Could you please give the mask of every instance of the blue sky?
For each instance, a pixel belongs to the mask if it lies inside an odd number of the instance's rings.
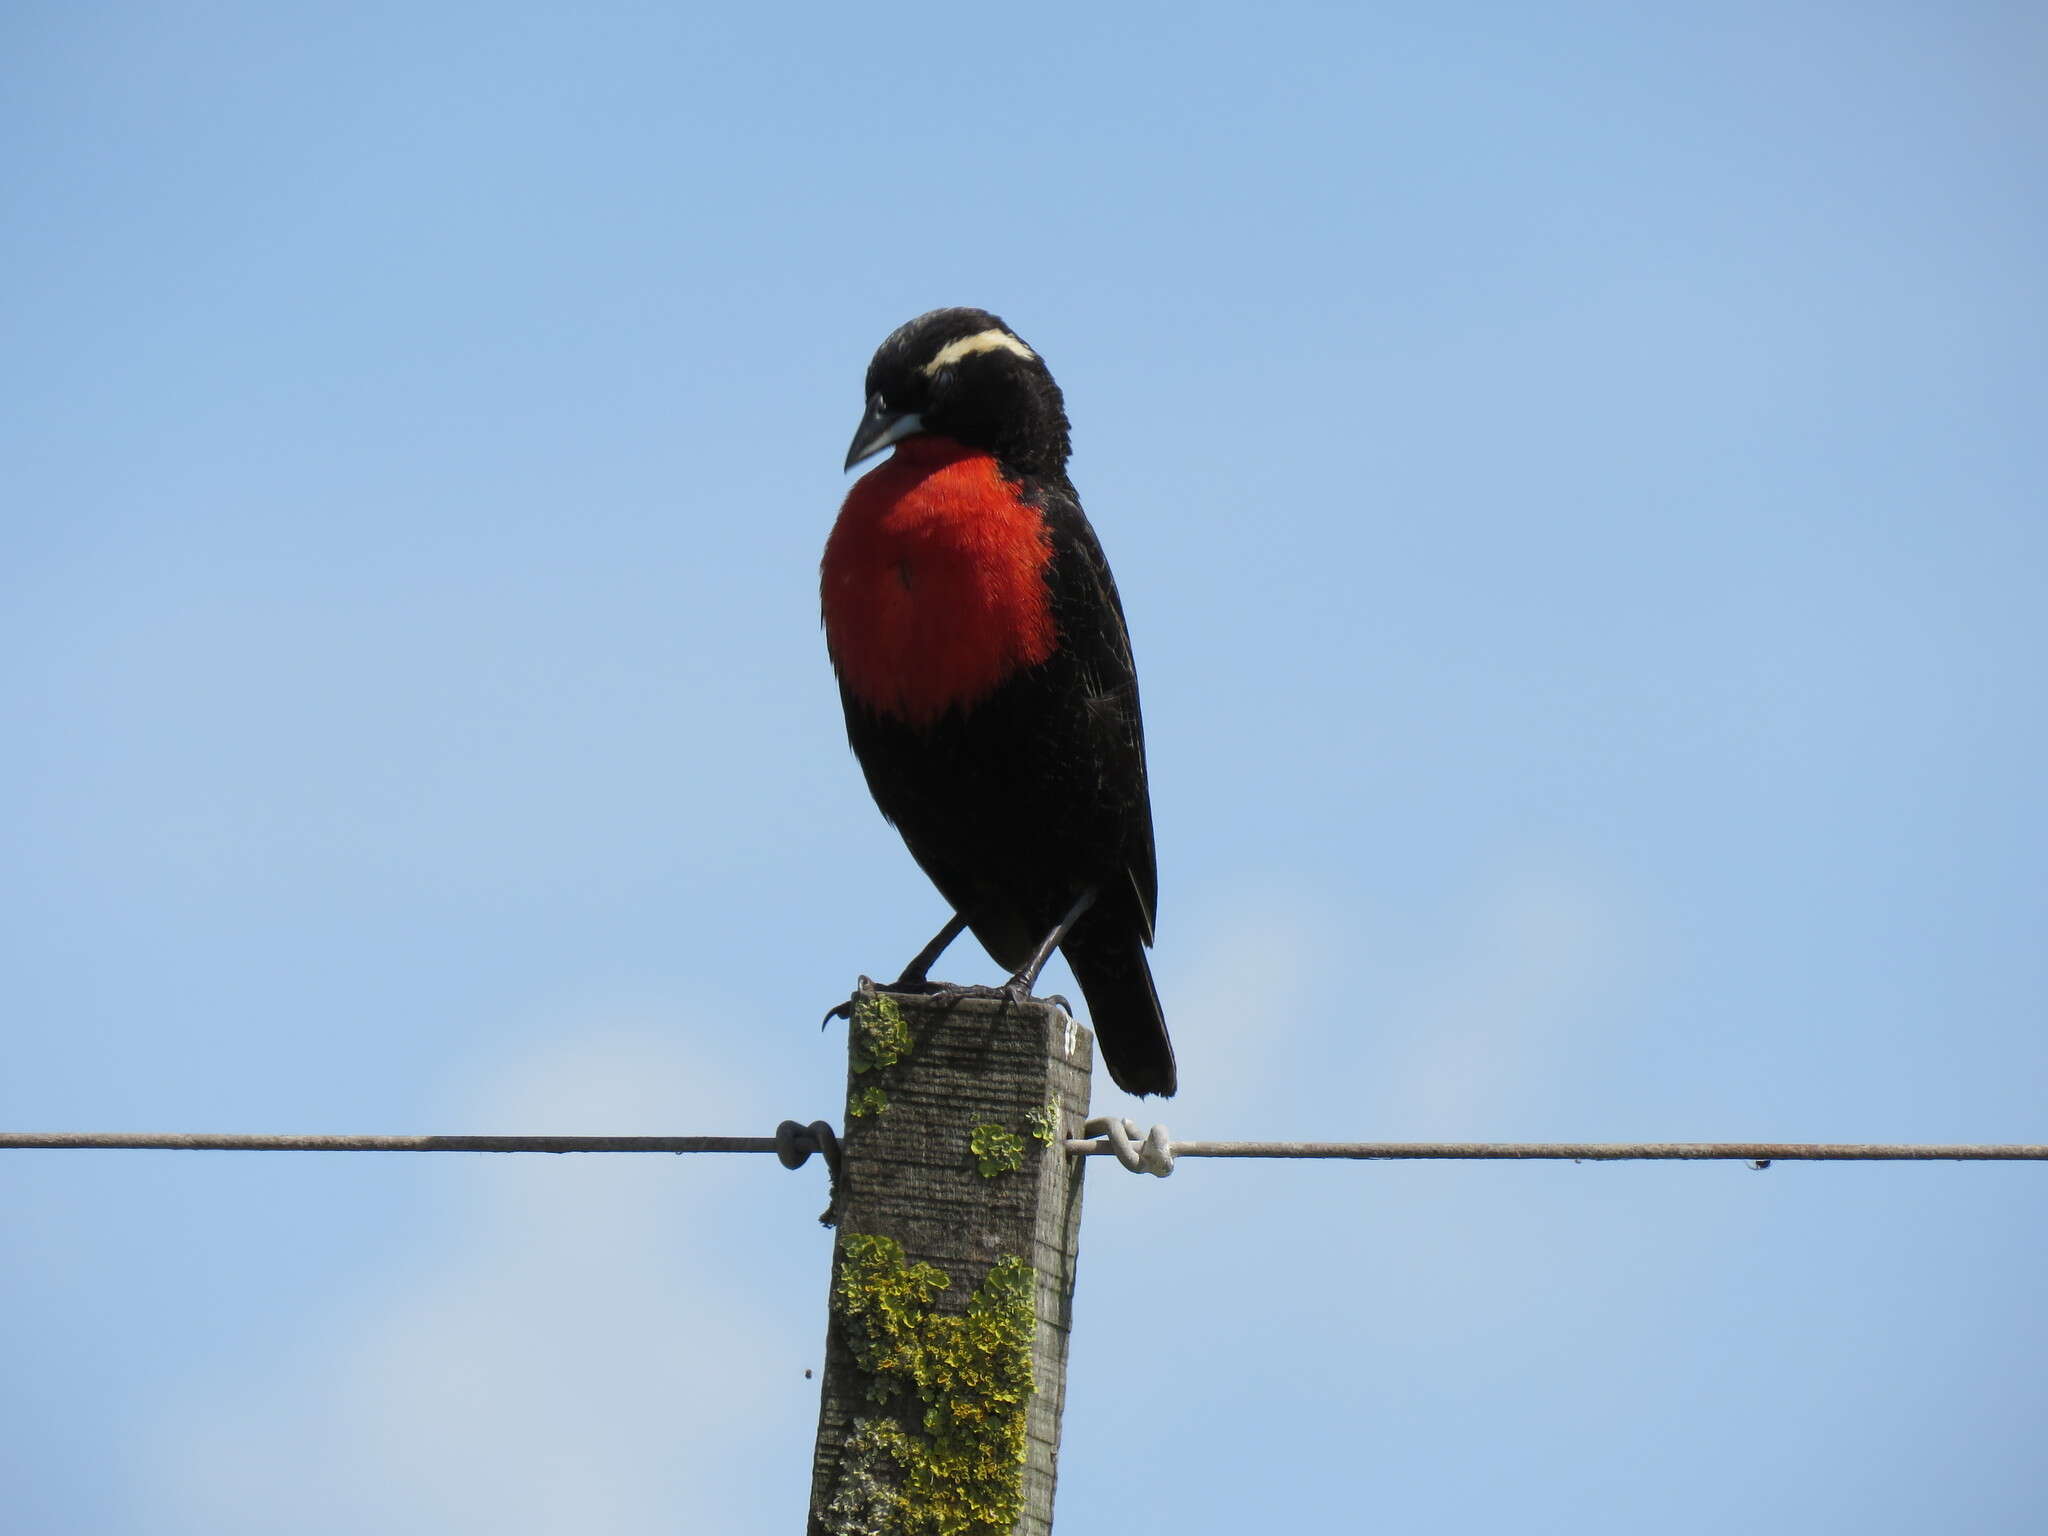
[[[0,463],[1,1125],[32,1129],[724,1132],[840,1113],[841,1043],[814,1023],[860,972],[892,973],[944,915],[859,783],[817,629],[815,573],[871,348],[912,313],[961,302],[1001,312],[1056,368],[1076,424],[1075,477],[1119,573],[1144,679],[1162,879],[1156,971],[1181,1054],[1182,1096],[1135,1112],[1187,1136],[2027,1140],[2048,1138],[2048,670],[2043,21],[2022,6],[872,8],[21,6],[0,17]],[[2040,1529],[2048,1181],[2037,1167],[1188,1166],[1164,1182],[1091,1168],[1060,1497],[1061,1531],[2009,1532]],[[789,1531],[802,1516],[824,1316],[821,1180],[761,1160],[322,1158],[13,1153],[0,1162],[0,1507],[37,1533]],[[994,978],[965,944],[946,971]]]

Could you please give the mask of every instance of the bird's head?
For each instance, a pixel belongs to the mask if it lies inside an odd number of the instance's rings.
[[[882,342],[868,368],[865,385],[868,406],[845,461],[847,469],[896,443],[920,434],[946,438],[995,456],[1006,468],[1028,475],[1060,475],[1071,448],[1062,394],[1039,356],[997,316],[974,307],[933,310],[899,327]]]

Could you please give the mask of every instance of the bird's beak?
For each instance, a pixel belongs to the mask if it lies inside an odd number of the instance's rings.
[[[844,467],[849,470],[860,462],[878,453],[902,439],[923,429],[922,416],[912,412],[901,412],[885,405],[881,396],[877,395],[870,400],[868,409],[853,439]]]

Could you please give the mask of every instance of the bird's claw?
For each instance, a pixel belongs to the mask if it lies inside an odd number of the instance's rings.
[[[860,975],[853,993],[847,999],[826,1012],[821,1021],[820,1028],[822,1032],[835,1018],[850,1021],[855,1007],[859,1002],[876,993],[877,986],[867,975]]]
[[[1055,1004],[1070,1016],[1074,1013],[1071,1003],[1062,995],[1054,994],[1036,998],[1018,978],[1013,977],[999,985],[939,983],[922,978],[900,978],[888,984],[879,984],[863,974],[851,996],[825,1013],[820,1025],[821,1031],[834,1019],[851,1020],[854,1009],[862,1000],[879,995],[919,996],[943,1005],[971,999],[997,1000],[1013,1006],[1035,1001]]]
[[[1033,1002],[1047,1002],[1056,1004],[1071,1014],[1071,1006],[1063,996],[1053,995],[1041,997],[1033,994],[1027,985],[1014,977],[997,985],[975,985],[953,984],[927,985],[925,995],[944,1004],[969,999],[991,999],[1014,1005],[1020,1005]]]
[[[880,995],[932,996],[948,994],[952,990],[948,985],[931,982],[921,977],[915,978],[900,977],[889,984],[879,984],[862,974],[852,995],[826,1012],[821,1022],[821,1030],[835,1019],[850,1021],[855,1008],[862,1000]]]

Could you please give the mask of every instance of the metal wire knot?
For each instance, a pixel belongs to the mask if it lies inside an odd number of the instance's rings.
[[[785,1120],[778,1125],[774,1138],[776,1155],[784,1167],[792,1170],[801,1168],[814,1152],[822,1155],[834,1179],[839,1176],[841,1161],[840,1147],[835,1131],[826,1121],[815,1121],[806,1126],[792,1120]]]
[[[1084,1137],[1104,1136],[1119,1162],[1129,1171],[1149,1173],[1162,1178],[1171,1175],[1175,1165],[1175,1154],[1168,1130],[1164,1125],[1154,1125],[1136,1145],[1133,1140],[1139,1135],[1134,1122],[1116,1117],[1098,1117],[1087,1120],[1083,1129]]]

